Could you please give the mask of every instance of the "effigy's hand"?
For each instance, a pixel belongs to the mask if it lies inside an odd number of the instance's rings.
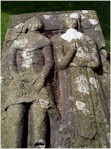
[[[72,49],[72,51],[75,51],[73,52],[77,51],[77,43],[74,39],[71,45],[70,43],[70,49]]]
[[[38,78],[37,79],[33,84],[34,91],[35,90],[38,92],[42,89],[45,83],[45,78],[42,76],[41,76]]]

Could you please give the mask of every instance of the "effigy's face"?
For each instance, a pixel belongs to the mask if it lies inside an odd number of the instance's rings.
[[[33,31],[40,29],[39,28],[39,24],[40,23],[36,22],[33,21],[29,23],[28,26],[28,30]]]
[[[69,17],[65,19],[64,22],[64,26],[67,28],[77,28],[78,24],[78,23],[77,19],[70,19]]]
[[[24,25],[25,30],[28,29],[28,31],[35,31],[41,29],[43,27],[43,23],[38,19],[34,17],[32,18],[27,20]]]

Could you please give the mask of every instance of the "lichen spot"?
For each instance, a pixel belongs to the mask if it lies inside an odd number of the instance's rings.
[[[37,148],[46,148],[46,144],[45,140],[41,139],[36,143],[35,142],[34,147]]]
[[[101,30],[99,26],[96,26],[95,29],[97,31],[101,31]]]
[[[84,14],[88,13],[88,10],[82,10],[83,15]]]
[[[106,128],[109,128],[109,125],[107,123]]]
[[[0,77],[0,85],[2,83],[3,77]]]
[[[68,99],[73,101],[74,99],[74,97],[73,96],[69,96]]]
[[[85,16],[83,15],[81,15],[81,19],[85,19]]]
[[[51,61],[50,57],[45,58],[47,59],[47,61],[51,62]]]
[[[84,52],[84,48],[83,47],[79,47],[77,50],[76,56],[79,58],[84,58],[88,59],[89,55],[88,54]]]
[[[66,14],[63,16],[67,17],[69,15]]]
[[[71,125],[71,122],[68,122],[68,125]]]
[[[95,78],[91,77],[90,76],[89,81],[93,86],[94,84],[94,86],[97,90],[98,88],[97,80]]]
[[[58,62],[61,62],[61,59],[58,59]]]
[[[71,40],[73,39],[77,40],[75,39],[80,39],[84,36],[83,35],[82,33],[77,31],[76,29],[72,28],[69,29],[65,32],[67,33],[62,34],[60,37],[65,40],[69,42],[73,41]]]
[[[24,48],[28,42],[28,39],[24,38],[23,39],[17,40],[15,40],[12,46],[13,47],[20,49],[18,48]]]
[[[89,87],[88,82],[86,77],[82,75],[81,75],[77,77],[76,76],[75,81],[77,88],[76,87],[77,91],[79,91],[81,93],[86,94],[90,94],[89,89]]]
[[[42,16],[46,19],[50,19],[51,16],[49,15],[44,15]]]
[[[83,114],[87,115],[89,112],[90,111],[86,108],[86,104],[82,102],[78,101],[77,100],[75,104],[78,110],[82,111]]]
[[[94,25],[98,24],[97,20],[95,19],[89,19],[90,24]]]
[[[22,28],[24,24],[22,23],[19,24],[15,26],[16,29],[21,28]]]
[[[22,62],[22,67],[29,68],[31,66],[32,62],[33,53],[31,52],[27,49],[26,49],[22,52],[23,64]]]
[[[79,19],[80,17],[81,16],[77,13],[72,13],[71,15],[70,13],[70,18],[72,18]]]
[[[63,131],[65,127],[64,125],[60,125],[59,132],[63,132]]]
[[[39,102],[42,108],[44,108],[48,109],[49,101],[48,100],[40,99],[39,98]]]

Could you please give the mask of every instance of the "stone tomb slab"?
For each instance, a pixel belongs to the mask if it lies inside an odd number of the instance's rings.
[[[105,41],[100,24],[99,20],[95,11],[91,10],[79,10],[77,11],[67,11],[45,12],[39,12],[14,15],[10,17],[4,42],[2,52],[2,101],[1,99],[2,107],[2,147],[7,148],[7,147],[16,148],[24,147],[27,148],[39,147],[58,148],[104,148],[109,147],[109,113],[108,109],[109,105],[109,62],[107,59],[107,53],[105,49]],[[70,44],[67,42],[63,44],[59,39],[60,35],[65,32],[64,21],[67,18],[78,19],[80,30],[85,37],[88,36],[89,42],[94,41],[96,49],[97,49],[101,63],[99,67],[93,70],[85,66],[80,66],[76,68],[74,62],[73,62],[64,69],[59,68],[57,64],[56,50],[58,46]],[[35,88],[28,90],[32,94],[24,93],[21,94],[26,94],[25,98],[32,98],[34,99],[27,102],[22,97],[18,104],[16,99],[15,103],[6,102],[7,100],[15,95],[18,87],[18,91],[25,86],[27,91],[31,86],[32,81],[37,75],[33,76],[27,71],[25,75],[29,80],[22,80],[22,84],[17,84],[12,75],[11,68],[12,67],[10,61],[12,59],[12,63],[19,57],[17,63],[14,68],[21,64],[20,51],[23,51],[25,48],[25,52],[21,54],[26,64],[25,66],[29,67],[32,63],[36,64],[37,73],[38,77],[40,77],[37,72],[45,66],[45,60],[48,60],[48,63],[52,62],[50,66],[50,71],[45,79],[45,83],[40,94],[36,95]],[[26,27],[24,34],[23,29],[26,24],[24,23],[31,18],[36,18],[42,21],[43,25],[40,29],[41,33],[36,38],[33,32],[29,33],[30,29]],[[32,38],[30,44],[26,42],[26,39],[22,44],[26,43],[26,47],[20,49],[21,42],[19,42],[18,47],[15,48],[16,51],[12,58],[13,51],[14,50],[13,45],[14,41],[20,41],[27,34],[28,39]],[[43,47],[50,45],[53,54],[46,52],[44,56],[44,51],[40,52]],[[35,44],[35,39],[38,41],[35,49],[31,51],[27,47],[31,47],[32,44]],[[18,114],[10,115],[11,112],[12,106]],[[22,76],[16,77],[19,83]],[[21,120],[18,124],[16,119],[20,117]],[[14,86],[16,90],[11,90],[9,89]],[[40,59],[41,60],[36,63],[35,59]],[[15,56],[18,50],[19,56]],[[34,50],[34,54],[28,54]],[[37,102],[33,104],[35,97]],[[14,133],[14,139],[10,137]],[[76,83],[82,84],[78,87]],[[85,86],[88,88],[86,93]],[[50,58],[52,54],[53,60]],[[32,68],[29,72],[33,72]],[[77,88],[80,92],[76,92]],[[20,105],[24,106],[21,109]],[[33,108],[37,105],[36,109]],[[31,59],[28,62],[27,59]],[[47,71],[49,68],[48,64]],[[48,57],[44,60],[42,59]],[[33,55],[34,59],[32,59]],[[37,123],[37,125],[33,124]],[[12,132],[8,130],[12,130]]]

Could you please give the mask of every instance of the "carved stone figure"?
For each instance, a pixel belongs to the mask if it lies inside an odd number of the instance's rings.
[[[82,11],[46,12],[38,12],[25,14],[13,15],[10,18],[4,43],[2,50],[2,67],[1,71],[2,79],[2,83],[1,118],[1,144],[2,148],[71,148],[109,148],[109,99],[109,63],[106,50],[105,49],[105,42],[99,22],[96,12],[91,10],[80,10]]]
[[[55,141],[55,147],[58,143],[62,147],[87,147],[91,148],[95,147],[103,147],[101,148],[109,147],[108,137],[109,133],[109,112],[107,107],[105,101],[101,88],[98,77],[97,70],[99,70],[101,66],[101,62],[96,42],[93,39],[81,32],[79,30],[81,26],[80,21],[81,23],[81,16],[77,13],[72,13],[74,15],[66,16],[63,22],[65,30],[65,33],[59,34],[52,38],[53,46],[55,53],[55,62],[59,72],[59,77],[60,101],[58,106],[62,116],[62,121],[59,127],[59,131],[56,137],[57,139],[59,136],[59,140]]]
[[[26,147],[27,142],[27,131],[29,117],[30,119],[32,128],[30,133],[32,134],[31,138],[32,142],[32,147],[48,147],[47,140],[48,130],[50,126],[48,126],[48,116],[47,109],[53,106],[50,96],[45,87],[46,85],[46,79],[53,65],[53,59],[50,45],[50,41],[44,36],[39,32],[43,29],[43,25],[41,21],[35,17],[33,17],[25,22],[22,26],[22,32],[18,38],[14,40],[10,48],[10,57],[9,61],[11,76],[12,76],[11,81],[7,89],[5,105],[5,116],[3,142],[3,147],[8,148],[17,148]]]

